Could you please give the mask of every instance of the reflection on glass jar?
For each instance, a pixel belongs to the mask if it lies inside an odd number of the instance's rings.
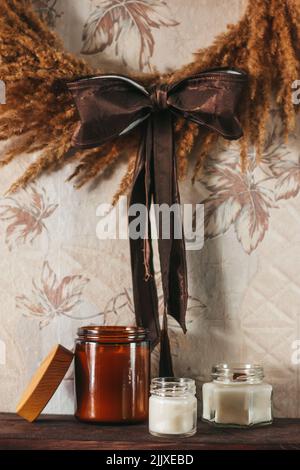
[[[114,326],[89,326],[79,328],[75,351],[75,373],[76,407],[75,416],[79,419],[85,421],[115,423],[132,423],[145,421],[148,417],[149,385],[150,371],[150,350],[149,343],[146,338],[146,331],[142,328]]]
[[[203,401],[203,411],[202,416],[203,420],[208,421],[220,426],[227,426],[246,427],[256,425],[264,425],[272,423],[272,386],[263,382],[264,375],[262,366],[258,365],[244,364],[217,364],[212,369],[212,377],[213,381],[203,385],[202,393]]]

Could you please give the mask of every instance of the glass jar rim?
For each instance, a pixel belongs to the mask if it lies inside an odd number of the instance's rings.
[[[195,380],[190,378],[165,377],[158,377],[152,379],[150,388],[151,394],[159,396],[172,397],[176,397],[188,395],[195,395],[196,389]]]
[[[219,363],[214,365],[213,364],[211,375],[213,379],[218,382],[233,383],[241,383],[245,382],[250,383],[254,383],[261,382],[264,377],[264,370],[262,364],[240,363]]]
[[[142,327],[129,326],[101,325],[89,325],[80,327],[77,331],[78,339],[85,341],[112,343],[119,342],[143,341],[147,340],[148,330]]]

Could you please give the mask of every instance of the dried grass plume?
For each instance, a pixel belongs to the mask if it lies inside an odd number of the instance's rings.
[[[25,172],[9,189],[15,191],[35,179],[43,172],[56,170],[72,159],[79,162],[70,178],[75,178],[77,186],[81,186],[103,173],[106,168],[117,162],[125,147],[130,155],[128,170],[122,181],[117,197],[127,191],[131,183],[134,169],[135,153],[138,137],[137,132],[97,149],[75,152],[70,149],[71,138],[78,118],[68,92],[57,84],[61,81],[101,72],[101,70],[92,70],[84,61],[65,51],[57,37],[38,17],[33,11],[28,0],[2,0],[0,22],[0,78],[5,81],[7,90],[7,105],[0,105],[0,141],[13,137],[14,144],[1,155],[0,167],[8,164],[22,152],[40,151],[37,160],[28,166]],[[280,109],[286,137],[294,128],[297,108],[292,103],[292,82],[300,77],[300,0],[249,0],[245,14],[237,24],[228,26],[228,30],[216,38],[213,45],[196,53],[193,62],[171,74],[160,77],[143,73],[134,77],[146,85],[158,80],[170,81],[177,80],[211,67],[221,66],[240,67],[250,75],[250,86],[241,106],[241,118],[245,136],[241,140],[241,156],[243,167],[247,165],[247,151],[249,144],[255,144],[257,159],[261,156],[271,104],[274,99]],[[201,169],[205,156],[216,142],[216,137],[207,132],[202,132],[193,124],[179,120],[175,127],[179,175],[184,176],[187,172],[189,154],[196,144],[197,156],[194,178]]]

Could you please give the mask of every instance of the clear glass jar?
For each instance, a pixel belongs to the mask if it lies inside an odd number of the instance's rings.
[[[212,367],[212,382],[204,384],[202,389],[203,407],[202,419],[218,426],[247,427],[257,425],[266,425],[272,423],[272,386],[263,382],[264,374],[263,369],[261,365],[244,364],[229,364],[221,363]]]
[[[151,394],[149,404],[149,432],[153,435],[161,437],[170,437],[176,435],[176,437],[185,437],[195,434],[197,427],[197,400],[195,395],[196,389],[194,380],[186,378],[156,378],[151,381]]]
[[[78,336],[75,349],[75,374],[76,408],[75,416],[82,421],[113,423],[135,423],[147,420],[148,414],[150,371],[150,348],[145,329],[137,327],[109,326],[86,326],[78,329]]]

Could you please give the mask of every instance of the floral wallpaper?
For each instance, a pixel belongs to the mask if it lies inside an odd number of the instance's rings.
[[[49,233],[45,222],[54,212],[57,208],[58,204],[51,203],[44,188],[39,189],[33,186],[31,186],[26,189],[19,192],[19,194],[13,197],[7,197],[0,205],[0,221],[6,223],[5,234],[5,242],[10,252],[15,245],[25,245],[28,243],[33,243],[36,238],[44,232]]]
[[[32,279],[32,290],[30,296],[24,294],[16,297],[16,306],[23,314],[39,319],[39,325],[41,329],[49,324],[50,321],[57,315],[64,315],[73,319],[79,319],[73,314],[77,311],[77,307],[82,301],[82,292],[84,287],[90,280],[80,275],[66,276],[59,280],[56,274],[51,268],[47,260],[45,261],[42,268],[41,277],[38,281]],[[90,319],[91,317],[86,318]]]
[[[82,36],[83,46],[81,52],[83,54],[93,54],[100,53],[110,46],[114,45],[114,52],[127,66],[126,57],[126,53],[128,37],[130,37],[132,46],[137,50],[135,52],[138,57],[138,66],[141,71],[147,68],[151,69],[151,61],[155,44],[155,40],[153,34],[153,29],[176,26],[180,23],[171,18],[167,3],[160,0],[126,0],[122,1],[116,0],[108,0],[97,4],[85,23]]]
[[[207,159],[203,173],[193,185],[188,178],[181,186],[182,202],[203,203],[205,208],[205,243],[201,250],[188,252],[189,292],[187,335],[171,320],[171,339],[176,375],[196,377],[200,395],[201,384],[208,379],[212,363],[223,361],[263,362],[268,380],[274,385],[275,415],[280,416],[300,416],[299,366],[291,361],[295,341],[300,340],[300,278],[299,274],[300,258],[300,145],[298,128],[287,143],[282,133],[278,110],[273,108],[261,162],[255,162],[255,155],[250,150],[248,171],[240,171],[238,143],[225,144],[221,141]],[[78,326],[86,324],[134,324],[128,241],[124,240],[98,240],[96,235],[97,207],[102,202],[110,203],[125,169],[122,163],[113,173],[101,179],[98,184],[78,191],[64,181],[71,170],[67,168],[55,174],[41,177],[37,183],[14,195],[0,198],[0,323],[0,411],[13,411],[23,388],[41,360],[57,342],[72,349]],[[212,42],[215,35],[225,30],[227,23],[238,21],[245,7],[245,0],[93,0],[32,0],[37,12],[61,37],[67,49],[109,72],[125,73],[129,70],[144,72],[155,70],[163,72],[177,68],[191,60],[194,52]],[[45,411],[60,413],[73,413],[73,371],[71,367],[65,379]],[[20,155],[18,162],[2,170],[0,178],[0,194],[28,163],[28,155]],[[153,352],[153,375],[157,373],[158,349]]]
[[[281,128],[278,110],[272,110],[269,131],[265,144],[263,154],[260,162],[256,162],[254,154],[248,153],[248,168],[244,173],[241,169],[239,159],[239,144],[233,144],[224,148],[220,145],[216,152],[207,159],[204,173],[198,181],[209,194],[200,201],[205,205],[205,232],[207,240],[223,234],[233,225],[235,233],[245,252],[249,254],[256,249],[259,244],[264,238],[269,228],[269,219],[272,214],[272,209],[280,209],[282,206],[280,202],[297,196],[300,190],[299,171],[299,153],[292,150],[285,141]],[[296,141],[296,134],[290,137],[291,143]]]

